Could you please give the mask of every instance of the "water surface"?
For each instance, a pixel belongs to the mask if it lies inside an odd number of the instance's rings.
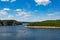
[[[0,40],[60,40],[60,29],[33,29],[27,28],[23,25],[18,25],[20,26],[1,26],[0,29]]]

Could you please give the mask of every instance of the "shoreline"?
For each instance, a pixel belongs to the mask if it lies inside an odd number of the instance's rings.
[[[28,28],[56,28],[60,29],[60,27],[52,26],[25,26]]]

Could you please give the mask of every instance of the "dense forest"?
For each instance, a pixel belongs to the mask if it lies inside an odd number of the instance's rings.
[[[19,22],[15,20],[0,20],[0,26],[10,26],[21,25],[22,23],[23,22]]]
[[[27,25],[29,26],[56,26],[60,27],[60,20],[45,20],[47,21],[37,22],[32,22]]]

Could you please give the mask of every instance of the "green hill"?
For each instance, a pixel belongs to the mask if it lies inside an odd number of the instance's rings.
[[[10,26],[21,25],[22,23],[23,22],[19,22],[15,20],[0,20],[0,26]]]
[[[56,26],[60,27],[60,20],[45,20],[47,21],[37,22],[32,22],[27,25],[29,26]]]

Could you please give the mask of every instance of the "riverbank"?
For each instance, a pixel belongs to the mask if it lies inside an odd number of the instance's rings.
[[[60,27],[50,26],[25,26],[28,28],[59,28],[60,30]]]

